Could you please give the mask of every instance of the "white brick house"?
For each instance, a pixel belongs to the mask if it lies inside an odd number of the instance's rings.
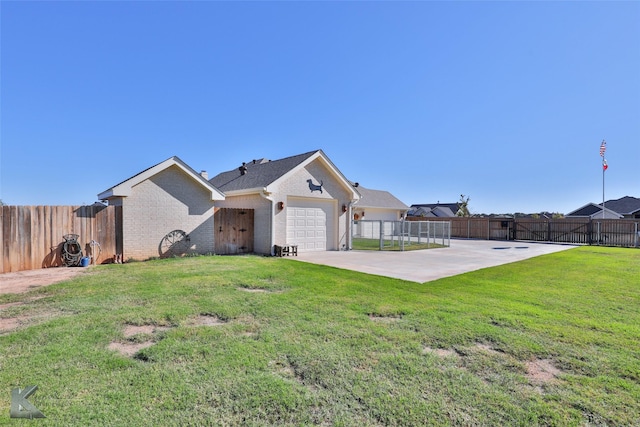
[[[274,253],[274,246],[297,245],[300,252],[309,251],[342,250],[351,248],[352,220],[358,212],[367,212],[367,217],[399,219],[408,207],[387,192],[365,189],[350,182],[320,149],[310,152],[273,161],[262,159],[244,163],[237,169],[221,173],[209,180],[174,156],[100,193],[98,197],[111,205],[122,206],[122,250],[124,259],[143,259],[192,253],[240,253],[244,250],[266,255]],[[245,216],[239,217],[220,215],[229,212]],[[249,209],[252,215],[244,215]]]
[[[222,173],[209,180],[214,186],[224,192],[225,200],[215,204],[221,207],[250,208],[255,210],[254,249],[255,253],[272,254],[274,245],[298,245],[299,251],[316,251],[350,249],[352,205],[361,198],[356,188],[350,183],[320,149],[311,152],[273,161],[262,159],[245,163],[236,169]]]

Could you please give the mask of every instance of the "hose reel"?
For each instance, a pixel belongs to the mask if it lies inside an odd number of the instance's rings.
[[[62,260],[65,265],[69,267],[74,266],[79,266],[83,255],[81,246],[77,240],[80,235],[74,234],[68,234],[63,236],[64,242],[62,250]]]

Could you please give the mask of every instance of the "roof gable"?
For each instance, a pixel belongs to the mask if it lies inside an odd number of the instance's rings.
[[[211,194],[211,200],[224,200],[225,196],[222,192],[180,159],[176,155],[151,167],[104,191],[98,195],[98,199],[102,200],[106,200],[118,197],[128,197],[131,193],[133,187],[161,172],[173,166],[177,167],[187,174],[193,181]]]
[[[360,195],[357,191],[321,150],[313,151],[277,160],[270,161],[263,159],[257,160],[242,164],[239,168],[221,173],[212,178],[209,182],[227,194],[242,193],[270,192],[281,182],[300,169],[317,160],[323,163],[344,186],[351,192],[354,199],[358,199]]]
[[[603,210],[602,205],[593,203],[590,203],[566,215],[566,217],[594,217],[602,214]],[[619,218],[623,218],[623,215],[609,208],[606,201],[604,211],[611,218],[615,217]]]
[[[597,205],[593,203],[589,203],[589,204],[583,206],[574,211],[567,214],[566,216],[590,216],[597,212],[601,212],[602,208],[600,205]]]

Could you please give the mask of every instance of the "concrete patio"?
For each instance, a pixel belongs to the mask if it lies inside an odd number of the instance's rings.
[[[325,265],[372,274],[422,283],[467,272],[518,261],[542,255],[570,249],[577,246],[572,245],[503,241],[465,240],[451,239],[451,247],[401,252],[381,251],[329,251],[300,253],[297,257],[290,258],[298,261]]]

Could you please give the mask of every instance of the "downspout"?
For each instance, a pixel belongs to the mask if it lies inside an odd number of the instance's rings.
[[[261,196],[270,202],[270,217],[269,238],[270,244],[269,249],[269,253],[272,257],[274,254],[274,229],[275,225],[274,206],[274,201],[271,195],[272,193],[267,191],[266,186],[260,194]]]
[[[352,232],[353,218],[353,213],[352,209],[354,204],[357,200],[353,199],[355,200],[350,200],[350,201],[347,206],[348,206],[347,211],[347,236],[346,249],[344,250],[352,250],[352,238],[353,230]]]

